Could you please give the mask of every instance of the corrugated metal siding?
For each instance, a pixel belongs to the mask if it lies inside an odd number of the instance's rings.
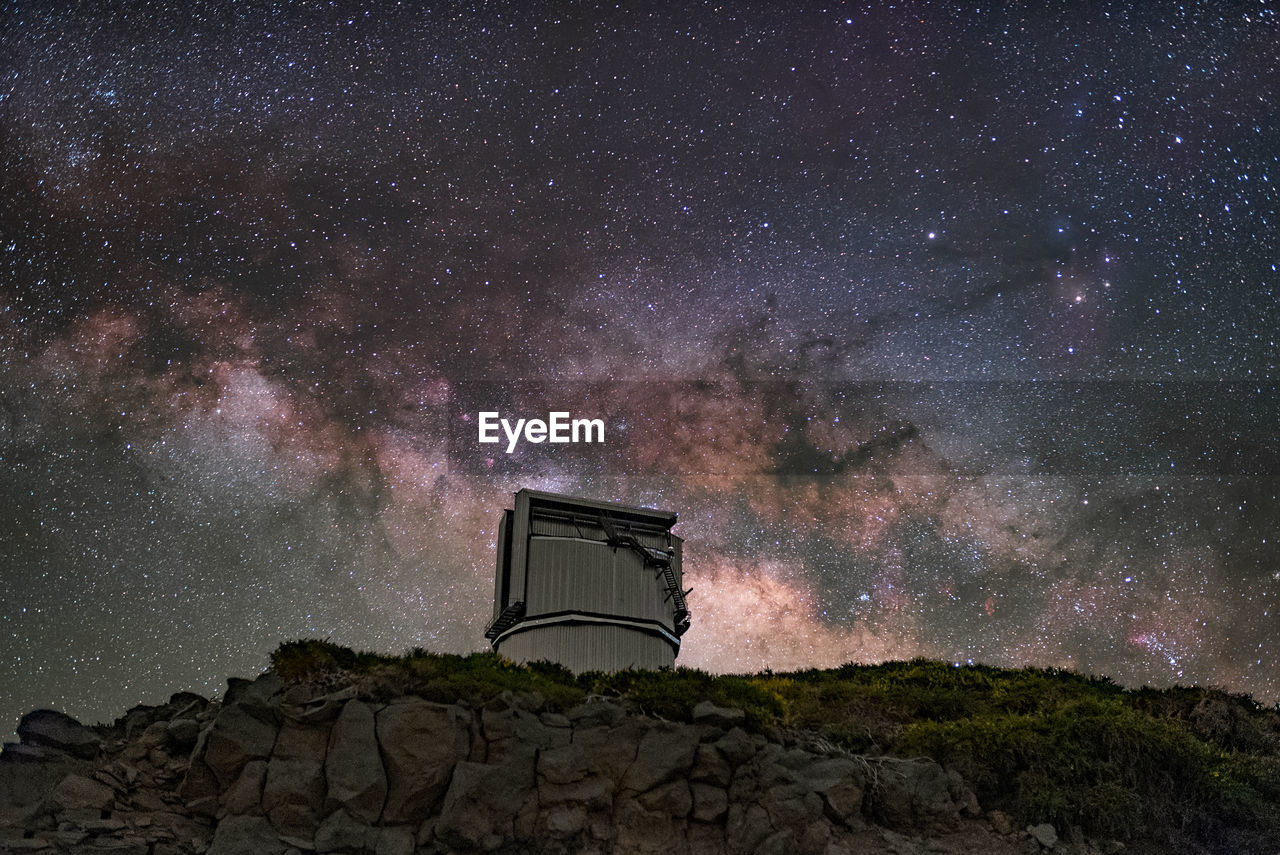
[[[665,591],[661,576],[655,576],[655,569],[646,567],[641,557],[632,550],[621,548],[614,549],[603,543],[591,543],[580,540],[535,537],[530,540],[526,608],[526,617],[569,609],[662,621],[669,629],[673,624],[673,607],[670,600],[664,601]]]
[[[503,639],[497,651],[518,663],[544,659],[561,663],[574,672],[620,670],[629,667],[651,669],[674,666],[674,654],[669,644],[659,638],[621,626],[552,624],[522,631]]]
[[[605,541],[607,536],[603,528],[597,524],[589,521],[542,517],[535,514],[531,526],[531,534],[535,536],[541,535],[567,537],[577,537],[593,540]],[[644,546],[665,549],[667,543],[666,533],[656,533],[634,527],[629,530]],[[618,523],[617,531],[628,531],[624,524]]]
[[[512,511],[508,510],[503,513],[500,523],[497,536],[495,586],[493,617],[495,621],[509,601],[509,539],[512,527]]]

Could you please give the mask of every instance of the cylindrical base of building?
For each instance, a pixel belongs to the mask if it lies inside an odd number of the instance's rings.
[[[574,623],[564,622],[517,628],[498,640],[495,650],[504,656],[519,663],[545,659],[562,664],[575,673],[591,671],[612,671],[630,668],[652,670],[674,667],[675,653],[672,644],[660,635],[616,624]]]

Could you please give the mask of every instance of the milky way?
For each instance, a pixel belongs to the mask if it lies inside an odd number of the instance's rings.
[[[491,600],[496,521],[523,486],[677,510],[694,620],[679,661],[722,672],[914,657],[1074,668],[1131,684],[1211,683],[1273,702],[1280,694],[1275,625],[1280,583],[1277,301],[1280,158],[1280,23],[1269,3],[1212,4],[1212,10],[1078,3],[1017,11],[920,3],[765,12],[701,3],[686,10],[519,4],[503,7],[155,2],[90,13],[10,3],[0,23],[0,648],[0,733],[38,705],[96,720],[185,687],[212,694],[229,675],[255,673],[279,641],[308,635],[379,651],[480,649]],[[558,409],[607,422],[604,444],[503,448],[477,443],[478,411],[530,418]]]

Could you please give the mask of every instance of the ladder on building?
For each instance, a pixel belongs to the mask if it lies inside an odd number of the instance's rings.
[[[689,628],[691,623],[686,597],[692,589],[682,590],[677,582],[672,564],[673,551],[646,547],[630,530],[619,532],[605,513],[601,512],[599,516],[600,527],[604,530],[610,547],[625,546],[642,557],[646,567],[656,567],[663,577],[667,594],[664,600],[673,601],[674,611],[673,617],[674,629],[677,636],[683,635]]]

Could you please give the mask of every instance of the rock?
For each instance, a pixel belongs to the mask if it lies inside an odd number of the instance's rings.
[[[1048,823],[1044,823],[1034,826],[1028,826],[1026,830],[1041,846],[1047,849],[1051,849],[1058,843],[1058,836],[1054,827]]]
[[[717,748],[710,744],[700,744],[696,752],[693,768],[690,774],[690,780],[705,782],[723,788],[728,787],[731,780],[732,770],[727,761]]]
[[[800,777],[809,788],[823,799],[826,816],[846,826],[862,825],[861,813],[866,780],[862,765],[846,758],[828,758],[813,762],[801,768]]]
[[[269,759],[276,737],[276,726],[241,705],[224,706],[214,722],[205,742],[203,762],[213,773],[221,788],[229,787],[240,774],[246,763],[255,759]]]
[[[692,817],[696,820],[704,822],[717,822],[727,813],[728,803],[728,796],[726,790],[708,783],[695,782],[690,785],[691,794],[693,803],[692,810]]]
[[[911,761],[894,758],[880,758],[876,764],[877,768],[870,794],[873,815],[884,824],[897,830],[934,831],[955,829],[960,821],[961,806],[956,804],[951,794],[952,781],[946,772],[934,761],[920,758]]]
[[[56,809],[60,811],[80,809],[99,811],[109,808],[114,800],[115,794],[111,788],[99,782],[78,774],[69,774],[53,790],[51,799]]]
[[[384,827],[376,830],[370,839],[366,838],[366,848],[373,851],[377,855],[414,855],[415,847],[415,838],[413,830],[405,827]]]
[[[218,800],[216,796],[205,796],[187,802],[186,807],[187,811],[194,816],[213,818],[217,816],[219,807]]]
[[[327,782],[327,793],[324,804],[325,812],[331,812],[339,807],[345,809],[353,816],[371,824],[376,823],[382,810],[387,792],[387,781],[377,741],[374,712],[369,705],[352,699],[343,706],[331,730],[325,764],[325,778]]]
[[[713,744],[728,763],[735,768],[746,762],[764,746],[765,742],[762,737],[752,737],[740,728],[733,728]]]
[[[297,837],[278,833],[278,837],[282,844],[289,848],[284,855],[289,855],[290,852],[314,851],[314,839]]]
[[[285,716],[299,722],[317,724],[331,722],[337,718],[348,701],[355,699],[358,693],[356,686],[352,685],[340,690],[316,697],[312,697],[300,687],[295,687],[284,694],[282,708]]]
[[[543,812],[543,828],[547,836],[555,840],[568,840],[576,837],[586,830],[588,817],[586,808],[582,805],[566,804],[558,804],[550,807]]]
[[[252,681],[240,678],[229,678],[227,691],[223,700],[223,708],[237,706],[250,711],[257,715],[263,715],[268,723],[276,724],[276,710],[271,703],[276,694],[283,691],[283,683],[274,672],[268,671]]]
[[[515,838],[515,819],[524,805],[532,800],[534,789],[534,764],[532,756],[499,766],[464,761],[457,764],[434,833],[449,846],[460,849],[477,848],[491,850]]]
[[[625,709],[616,702],[600,696],[595,696],[588,699],[585,703],[571,709],[565,714],[575,728],[611,727],[617,725],[627,717]]]
[[[993,830],[998,834],[1004,836],[1012,834],[1014,830],[1013,824],[1011,819],[1005,812],[998,810],[992,810],[987,813],[987,818],[990,823]]]
[[[969,787],[960,774],[954,770],[947,770],[948,792],[953,802],[964,816],[970,818],[980,818],[983,814],[975,793]]]
[[[539,720],[546,726],[556,728],[567,728],[571,727],[571,722],[569,718],[563,714],[548,712],[544,712],[539,716]]]
[[[167,744],[172,751],[185,755],[190,753],[196,743],[202,726],[195,719],[184,718],[174,720],[169,722],[166,730]]]
[[[744,804],[736,801],[729,804],[726,825],[726,850],[735,855],[750,855],[760,850],[759,846],[774,830],[767,812],[760,804]]]
[[[262,797],[262,808],[276,828],[284,834],[310,836],[317,828],[325,796],[324,762],[329,736],[328,729],[286,723],[280,730],[269,759]]]
[[[636,757],[620,782],[622,788],[638,792],[645,792],[677,778],[686,778],[692,766],[699,742],[698,732],[692,728],[664,723],[651,729],[641,738]]]
[[[315,835],[315,848],[318,853],[347,852],[358,852],[364,850],[371,832],[375,833],[374,829],[354,818],[345,811],[340,809],[329,816],[321,823]]]
[[[218,824],[207,854],[212,855],[282,855],[288,847],[282,842],[266,818],[253,816],[229,816]]]
[[[218,780],[208,765],[201,760],[195,760],[189,766],[187,772],[178,790],[178,794],[184,802],[189,804],[200,799],[209,798],[216,799],[220,791]]]
[[[43,764],[68,759],[68,755],[55,749],[9,742],[3,744],[3,751],[0,755],[0,764]]]
[[[391,704],[377,713],[375,726],[383,764],[387,774],[388,793],[381,821],[387,824],[418,824],[437,810],[446,792],[454,765],[468,756],[470,715],[460,707],[427,702],[417,698],[408,698]]]
[[[702,701],[693,708],[692,715],[694,723],[701,724],[707,724],[727,728],[742,724],[745,719],[745,712],[740,709],[717,706],[710,701]]]
[[[537,772],[539,780],[555,784],[569,784],[586,778],[591,771],[588,758],[581,745],[571,744],[543,750],[537,757]]]
[[[577,727],[573,732],[573,747],[585,758],[589,758],[588,767],[591,773],[609,779],[611,789],[618,783],[636,760],[639,744],[643,735],[648,732],[648,724],[634,720],[628,720],[614,727],[596,726],[588,728]],[[549,753],[552,749],[545,749],[542,754]]]
[[[77,820],[72,823],[77,829],[90,833],[110,833],[119,831],[125,828],[126,824],[123,820],[115,818],[97,819],[83,819]]]
[[[101,738],[90,729],[66,714],[52,710],[36,710],[23,716],[16,731],[22,745],[56,750],[83,759],[93,759],[97,757],[101,746]]]
[[[127,791],[128,787],[125,781],[115,775],[110,768],[101,768],[93,771],[91,777],[95,780],[111,788],[118,795],[124,795]]]
[[[797,850],[795,830],[790,829],[782,829],[769,836],[761,842],[757,850],[758,855],[791,855]]]
[[[537,804],[542,807],[565,803],[579,804],[590,811],[607,811],[611,809],[616,786],[612,780],[602,775],[591,775],[580,780],[562,784],[555,784],[544,780],[539,782],[537,790]]]
[[[153,749],[165,746],[168,742],[168,733],[169,723],[165,721],[156,721],[147,726],[141,735],[135,741],[131,748],[139,748],[148,753]]]
[[[636,800],[644,809],[671,817],[687,817],[692,809],[692,796],[689,784],[684,780],[676,780],[660,786],[637,796]]]
[[[261,815],[263,787],[266,779],[268,764],[263,760],[254,760],[247,763],[236,781],[220,798],[221,810],[230,815]]]
[[[694,821],[689,824],[688,833],[689,852],[699,855],[722,855],[725,851],[725,831],[722,824],[701,822]],[[840,853],[830,850],[823,855],[847,855],[847,853]]]
[[[540,750],[568,744],[573,732],[567,728],[547,726],[538,716],[517,708],[500,710],[482,710],[482,732],[487,744],[487,762],[501,762],[517,754]]]

